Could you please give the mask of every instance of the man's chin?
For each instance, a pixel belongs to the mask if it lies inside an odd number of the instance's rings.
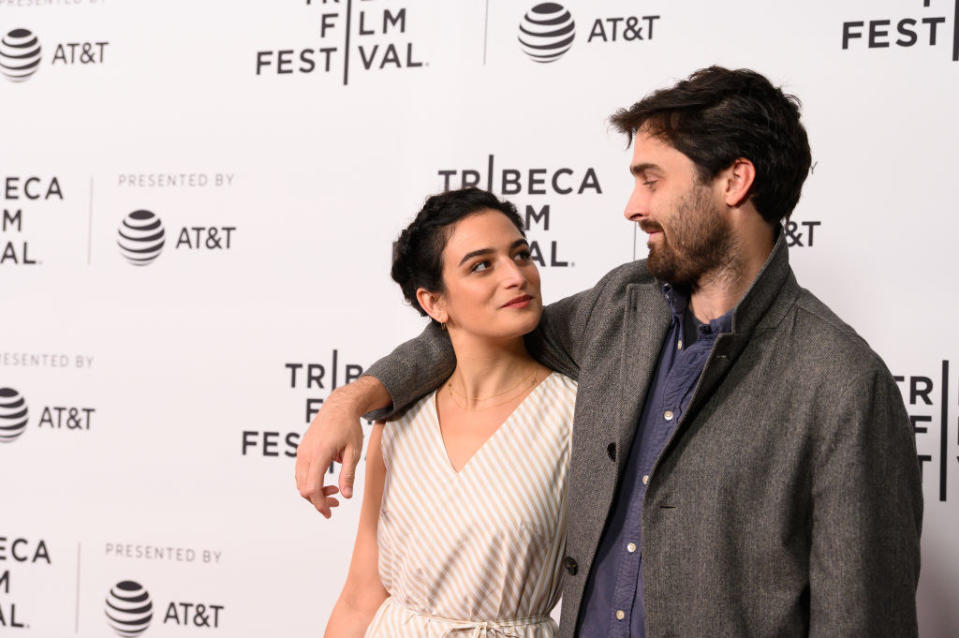
[[[647,270],[660,282],[669,284],[674,287],[687,287],[692,284],[691,277],[680,269],[674,260],[664,256],[660,251],[651,251],[647,259]]]

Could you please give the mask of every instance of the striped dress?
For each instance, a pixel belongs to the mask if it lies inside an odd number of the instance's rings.
[[[378,525],[379,575],[389,594],[367,629],[366,637],[548,638],[557,634],[556,623],[548,616],[560,597],[561,566],[566,538],[565,498],[576,382],[554,372],[533,390],[458,473],[452,467],[443,441],[436,410],[435,392],[420,400],[400,419],[385,426],[380,446],[387,471]]]

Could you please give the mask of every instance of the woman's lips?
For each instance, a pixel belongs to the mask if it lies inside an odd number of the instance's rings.
[[[532,301],[532,297],[529,295],[521,295],[511,300],[502,306],[500,308],[523,308],[527,306]]]

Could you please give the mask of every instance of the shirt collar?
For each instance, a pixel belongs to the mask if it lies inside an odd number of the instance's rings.
[[[665,282],[662,286],[662,291],[670,308],[675,320],[681,322],[684,314],[689,304],[689,295],[682,290]],[[705,333],[720,334],[732,332],[732,328],[733,316],[735,309],[731,309],[727,313],[704,324],[699,329],[699,333]],[[705,326],[709,326],[709,330],[704,330]]]

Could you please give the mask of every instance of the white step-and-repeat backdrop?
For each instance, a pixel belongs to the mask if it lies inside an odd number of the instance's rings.
[[[613,111],[708,64],[754,68],[801,97],[815,160],[799,206],[787,230],[797,277],[864,335],[897,376],[915,428],[926,499],[920,603],[924,638],[959,636],[959,354],[950,324],[959,311],[956,276],[959,68],[959,4],[948,0],[818,0],[798,3],[740,2],[440,0],[1,0],[0,10],[0,635],[114,636],[105,611],[110,598],[141,596],[144,612],[128,636],[319,636],[345,577],[358,514],[358,498],[343,505],[331,522],[321,518],[294,490],[293,467],[297,439],[326,396],[423,325],[388,277],[391,242],[430,193],[471,183],[490,188],[517,203],[528,224],[548,301],[590,286],[609,268],[645,254],[645,241],[620,215],[631,187],[625,142],[605,121]],[[569,37],[522,36],[524,21],[554,13]]]

